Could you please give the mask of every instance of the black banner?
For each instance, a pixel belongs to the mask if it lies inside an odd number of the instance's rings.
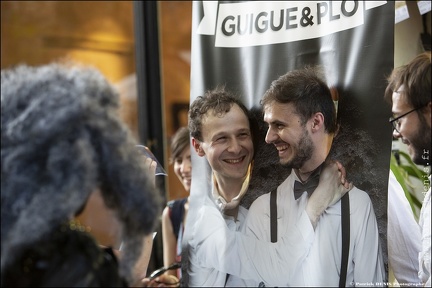
[[[387,191],[392,134],[388,120],[390,109],[383,99],[384,90],[386,85],[385,78],[393,69],[394,49],[394,2],[379,1],[193,1],[191,79],[190,101],[221,84],[225,84],[228,89],[243,96],[245,105],[253,111],[259,126],[263,123],[259,102],[272,81],[289,71],[309,65],[319,65],[323,68],[328,85],[336,87],[339,95],[338,104],[338,114],[342,127],[333,145],[331,156],[342,162],[347,169],[347,177],[354,185],[368,193],[373,203],[378,223],[386,270],[387,266],[386,228],[387,224]],[[258,132],[260,141],[255,149],[256,153],[253,175],[249,191],[241,202],[247,209],[258,196],[269,192],[283,181],[289,172],[281,168],[275,148],[264,143],[265,129],[261,126]],[[193,176],[189,211],[185,233],[185,243],[190,235],[187,228],[194,220],[196,210],[210,193],[210,169],[205,159],[192,152]]]

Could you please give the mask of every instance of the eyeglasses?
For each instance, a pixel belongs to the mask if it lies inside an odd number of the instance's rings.
[[[417,110],[422,109],[425,105],[422,106],[417,108],[415,108],[395,118],[394,117],[390,117],[388,122],[392,124],[394,129],[399,133],[400,123],[400,119],[405,116]]]

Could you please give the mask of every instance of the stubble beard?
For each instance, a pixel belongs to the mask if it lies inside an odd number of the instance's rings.
[[[281,163],[283,167],[294,169],[300,169],[305,163],[307,160],[311,159],[314,148],[313,143],[311,139],[306,130],[303,133],[303,134],[297,144],[293,149],[296,153],[292,159],[287,161],[288,162],[282,162],[283,160],[281,159]]]

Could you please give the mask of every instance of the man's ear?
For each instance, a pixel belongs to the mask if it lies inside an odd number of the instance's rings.
[[[312,118],[311,125],[312,125],[311,127],[312,131],[318,131],[322,125],[323,127],[324,125],[324,116],[321,112],[317,112]]]
[[[201,144],[202,146],[201,142],[193,137],[192,138],[192,145],[198,156],[202,157],[206,155],[205,154],[204,149],[203,151]]]

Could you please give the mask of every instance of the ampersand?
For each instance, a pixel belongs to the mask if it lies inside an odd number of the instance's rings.
[[[314,24],[312,20],[313,20],[314,17],[312,16],[308,17],[311,13],[311,9],[309,7],[305,7],[302,11],[302,17],[300,21],[301,26],[304,27],[308,26],[308,25],[312,26]]]

